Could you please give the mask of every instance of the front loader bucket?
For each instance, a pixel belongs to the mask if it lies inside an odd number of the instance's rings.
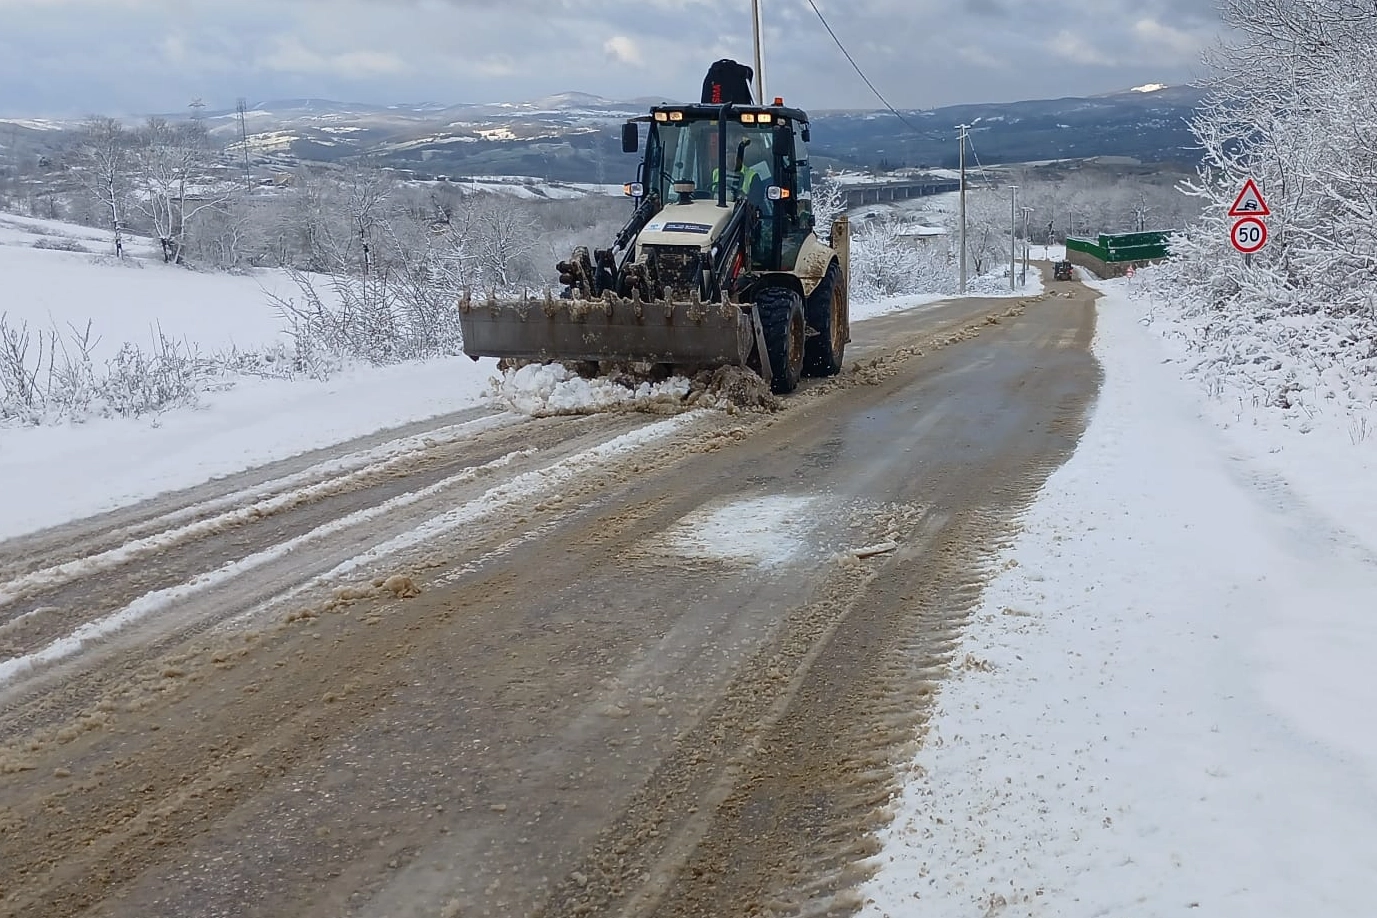
[[[756,338],[752,313],[738,304],[691,301],[647,301],[610,296],[595,300],[559,299],[550,297],[477,301],[466,296],[459,304],[464,353],[474,358],[482,356],[539,361],[591,361],[660,363],[704,368],[728,365],[747,365]]]

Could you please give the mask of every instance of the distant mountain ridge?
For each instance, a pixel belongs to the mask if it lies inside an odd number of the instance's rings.
[[[986,163],[1030,162],[1112,156],[1132,158],[1143,162],[1189,164],[1200,158],[1188,123],[1204,98],[1204,90],[1194,87],[1160,87],[1152,86],[1097,96],[951,106],[925,111],[901,112],[902,121],[890,113],[823,112],[813,116],[820,148],[832,156],[861,160],[871,156],[894,165],[956,166],[959,154],[957,125],[971,125],[970,139],[977,158]]]
[[[614,183],[632,179],[636,160],[620,152],[619,125],[661,100],[617,101],[582,92],[565,92],[523,102],[362,104],[310,98],[261,101],[247,106],[242,127],[238,110],[201,112],[210,134],[239,155],[241,130],[247,133],[250,157],[264,168],[287,168],[299,163],[369,161],[420,176],[525,175],[563,181]],[[812,110],[812,156],[817,164],[849,167],[956,166],[958,124],[970,124],[975,158],[986,164],[1113,156],[1149,162],[1194,163],[1198,158],[1187,123],[1204,95],[1200,88],[1150,86],[1098,96],[952,106],[915,112]],[[0,142],[23,133],[52,143],[52,131],[27,131],[29,121],[0,122]]]

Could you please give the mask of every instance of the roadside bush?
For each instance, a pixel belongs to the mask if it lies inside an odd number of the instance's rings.
[[[32,244],[32,248],[43,250],[52,250],[79,253],[89,253],[89,249],[75,239],[64,237],[57,238],[42,238],[35,240]]]
[[[44,340],[41,334],[35,346],[26,322],[16,326],[9,324],[6,314],[0,314],[0,419],[16,419],[28,423],[36,423],[41,416],[46,400],[39,381],[43,365]]]
[[[346,360],[360,360],[376,365],[461,353],[462,342],[458,324],[457,295],[432,273],[436,266],[421,261],[395,273],[358,277],[337,275],[313,276],[300,272],[290,272],[301,298],[271,297],[286,322],[296,351],[295,369],[314,378],[326,378]]]
[[[133,344],[125,343],[113,359],[106,364],[106,373],[96,386],[97,394],[112,413],[127,417],[134,417],[197,404],[201,384],[213,374],[214,364],[201,360],[193,349],[184,343],[170,339],[159,330],[152,352],[146,352]]]
[[[83,420],[92,416],[138,417],[198,403],[200,391],[214,378],[232,372],[223,359],[201,357],[194,348],[159,331],[150,351],[128,342],[100,367],[91,356],[96,343],[90,323],[83,329],[71,328],[65,335],[55,329],[32,331],[27,323],[11,324],[5,315],[0,315],[0,421],[24,424]]]

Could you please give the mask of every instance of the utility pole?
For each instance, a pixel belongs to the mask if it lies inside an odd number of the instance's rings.
[[[244,177],[246,185],[246,191],[251,194],[253,190],[249,161],[246,126],[246,119],[247,103],[246,99],[241,97],[237,101],[237,109],[241,130],[241,143],[243,158]]]
[[[1016,227],[1017,195],[1018,185],[1011,185],[1011,246],[1010,269],[1010,289],[1013,293],[1015,289],[1015,281],[1014,272],[1016,260],[1017,226]]]
[[[757,104],[766,105],[769,101],[765,95],[764,55],[763,50],[763,23],[760,0],[752,0],[752,11],[754,31],[755,73],[755,86],[757,97]]]
[[[960,170],[959,213],[959,293],[964,296],[967,291],[967,218],[966,195],[967,190],[965,157],[967,132],[972,125],[957,125],[960,132],[960,152],[959,156]]]
[[[1025,205],[1021,210],[1023,217],[1023,249],[1024,253],[1022,270],[1020,282],[1020,286],[1026,286],[1026,282],[1029,265],[1030,255],[1030,241],[1028,225],[1029,221],[1029,217],[1034,208]]]

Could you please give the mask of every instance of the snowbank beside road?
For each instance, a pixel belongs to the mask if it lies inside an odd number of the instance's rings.
[[[149,497],[390,428],[479,405],[496,361],[449,358],[380,368],[356,368],[340,372],[327,381],[243,379],[231,390],[204,394],[199,409],[179,409],[156,419],[94,419],[81,424],[0,430],[0,480],[8,485],[0,520],[0,540],[133,503]]]
[[[495,403],[521,413],[536,416],[592,413],[620,406],[646,405],[661,401],[675,406],[681,403],[690,390],[690,381],[683,377],[672,377],[660,382],[641,381],[633,388],[608,378],[585,379],[561,364],[529,364],[515,370],[507,370],[491,380],[491,394]]]
[[[1290,447],[1267,425],[1221,428],[1207,399],[1153,332],[1138,322],[1146,307],[1123,296],[1120,282],[1106,283],[1095,349],[1106,370],[1105,388],[1082,443],[1070,461],[1050,478],[971,619],[936,709],[865,896],[867,916],[1056,916],[1196,914],[1224,916],[1367,915],[1372,911],[1365,878],[1377,874],[1377,742],[1365,726],[1377,701],[1377,686],[1366,674],[1377,647],[1371,597],[1377,596],[1377,546],[1363,508],[1372,491],[1371,454],[1352,447],[1336,463]],[[1345,507],[1313,502],[1291,483],[1322,477],[1344,467],[1368,467],[1367,477],[1347,483],[1365,499]]]
[[[1377,545],[1377,488],[1368,486],[1377,463],[1377,364],[1366,338],[1353,323],[1322,313],[1261,321],[1223,318],[1173,292],[1155,272],[1141,272],[1131,281],[1113,282],[1113,287],[1134,299],[1128,306],[1162,344],[1164,354],[1203,394],[1201,410],[1242,449],[1252,453],[1256,465],[1270,475],[1282,477],[1326,513],[1340,516],[1371,545]]]
[[[1046,291],[1039,264],[1030,265],[1025,279],[1022,273],[1022,262],[1015,268],[1015,288],[1010,290],[1007,263],[998,272],[977,278],[971,278],[968,287],[968,295],[973,297],[1014,298],[1035,297]],[[850,315],[853,322],[906,310],[921,308],[957,298],[952,294],[929,293],[888,297],[864,302],[852,302]],[[1064,247],[1039,247],[1033,249],[1032,258],[1057,259],[1064,257]]]

